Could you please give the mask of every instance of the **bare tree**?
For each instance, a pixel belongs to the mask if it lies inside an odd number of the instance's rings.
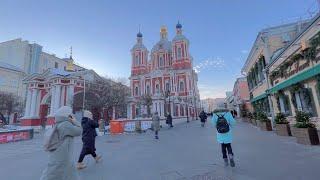
[[[1,92],[0,93],[0,113],[2,113],[0,116],[1,116],[2,120],[6,121],[3,115],[2,114],[7,114],[8,117],[10,117],[10,116],[13,112],[17,112],[18,114],[22,114],[23,110],[23,103],[21,98],[11,93]],[[8,122],[5,123],[8,124]]]
[[[140,100],[140,103],[143,105],[147,106],[147,116],[150,117],[151,115],[152,98],[149,94],[146,94],[142,96]]]
[[[126,99],[129,95],[129,88],[121,82],[116,82],[109,79],[102,78],[104,79],[98,80],[95,82],[88,83],[88,87],[86,89],[85,107],[86,109],[95,110],[99,112],[102,112],[104,108],[105,109],[109,110],[115,108],[118,115],[122,117],[126,116],[127,104]],[[83,101],[81,96],[81,98],[75,99],[75,103],[74,105],[78,104],[79,105]]]

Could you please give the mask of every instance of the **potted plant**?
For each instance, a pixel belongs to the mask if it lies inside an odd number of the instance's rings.
[[[252,124],[256,126],[257,126],[257,117],[258,113],[254,112],[253,113],[253,117],[251,121]]]
[[[261,130],[268,131],[272,131],[272,127],[271,122],[265,113],[261,112],[259,112],[257,116],[258,116],[258,126],[259,126]]]
[[[252,113],[250,112],[249,111],[247,115],[248,119],[248,122],[251,123],[252,123],[252,119],[254,118]]]
[[[275,118],[275,124],[276,122],[275,128],[276,130],[276,134],[282,136],[292,136],[290,127],[289,123],[286,118],[286,116],[282,113],[278,113]]]
[[[296,113],[295,120],[296,118],[296,123],[294,126],[292,135],[296,137],[298,143],[300,144],[311,145],[315,145],[319,144],[319,138],[317,133],[317,129],[316,129],[314,124],[310,122],[310,114],[302,111],[297,111]]]
[[[244,122],[248,122],[248,112],[246,110],[242,110],[241,113],[243,123]]]

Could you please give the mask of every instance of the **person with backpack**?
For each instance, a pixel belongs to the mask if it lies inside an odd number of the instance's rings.
[[[212,122],[215,127],[216,127],[217,133],[217,141],[221,144],[221,148],[225,166],[229,165],[228,157],[230,161],[230,166],[233,167],[235,166],[234,156],[233,151],[231,145],[233,138],[232,130],[234,127],[236,122],[232,115],[228,110],[224,109],[223,110],[219,110],[213,113]]]
[[[200,113],[199,117],[201,122],[201,125],[203,128],[207,119],[207,114],[202,110]]]
[[[83,160],[85,156],[91,154],[95,160],[97,164],[101,159],[101,156],[96,155],[95,150],[96,152],[95,143],[95,139],[97,135],[96,130],[99,126],[99,124],[93,120],[93,117],[91,112],[86,110],[85,112],[84,110],[83,117],[81,123],[83,129],[82,138],[83,145],[82,150],[79,157],[77,165],[77,168],[80,169],[86,168],[86,165],[83,164]]]
[[[48,131],[48,134],[46,134],[44,148],[49,154],[49,161],[47,165],[40,178],[40,180],[78,180],[77,172],[74,166],[73,160],[73,156],[74,152],[73,149],[73,145],[74,137],[81,135],[82,129],[79,123],[75,119],[72,113],[72,108],[68,106],[64,106],[59,108],[55,114],[55,121],[56,123],[51,131]]]

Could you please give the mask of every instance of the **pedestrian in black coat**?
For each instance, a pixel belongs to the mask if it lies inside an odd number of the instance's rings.
[[[201,125],[203,128],[207,119],[207,114],[203,111],[202,110],[199,116],[199,117],[201,121]]]
[[[173,124],[172,119],[172,118],[171,114],[169,114],[167,115],[166,124],[168,124],[171,129],[173,126],[172,122]]]
[[[99,126],[99,124],[93,120],[92,119],[92,113],[88,111],[85,111],[82,120],[81,124],[83,129],[82,135],[82,139],[83,145],[82,149],[78,162],[77,167],[78,169],[82,169],[86,167],[82,162],[85,156],[89,154],[91,154],[96,161],[98,163],[101,158],[101,156],[97,156],[95,152],[96,151],[95,144],[95,139],[97,135],[96,130]]]

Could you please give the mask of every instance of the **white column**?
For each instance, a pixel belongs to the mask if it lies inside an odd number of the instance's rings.
[[[186,75],[186,83],[185,81],[186,88],[186,92],[189,93],[190,89],[189,88],[189,77],[187,73]],[[189,94],[186,95],[188,96]]]
[[[74,85],[69,85],[67,88],[67,96],[66,105],[72,107],[73,105],[74,90]]]
[[[297,108],[299,111],[302,111],[302,106],[300,97],[298,92],[295,92],[295,96],[296,100]]]
[[[56,87],[55,86],[51,86],[51,91],[50,89],[51,93],[51,97],[50,112],[50,116],[54,116],[55,110],[54,105],[55,107],[55,89]]]
[[[60,99],[60,106],[58,107],[63,106],[64,106],[65,99],[66,95],[65,97],[66,90],[66,86],[61,86]]]
[[[34,117],[36,114],[36,108],[37,94],[37,89],[33,89],[32,92],[31,102],[31,106],[30,117]]]
[[[174,106],[173,108],[174,104],[173,102],[170,102],[171,104],[170,103],[171,113],[172,118],[174,115]]]
[[[320,108],[319,101],[316,88],[316,84],[312,84],[314,85],[311,85],[312,95],[313,98],[315,103],[314,102],[315,106],[315,109],[317,113],[317,116],[320,117]]]
[[[61,85],[56,85],[55,94],[54,98],[55,98],[54,110],[55,108],[54,112],[55,111],[60,107],[60,103],[61,91]]]
[[[285,109],[284,104],[283,97],[279,97],[280,108],[280,112],[283,113],[285,113]]]
[[[28,117],[30,116],[30,109],[31,103],[32,93],[30,89],[28,89],[27,92],[26,106],[25,111],[25,115],[23,116]]]
[[[35,116],[37,116],[38,118],[40,110],[41,92],[38,88],[37,90],[37,94],[36,105],[36,112]]]

